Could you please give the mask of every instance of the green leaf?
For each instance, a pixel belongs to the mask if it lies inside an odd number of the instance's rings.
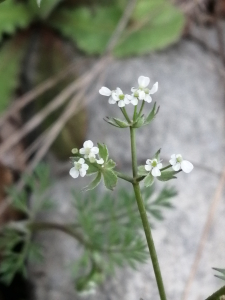
[[[95,179],[87,186],[82,189],[86,191],[91,190],[97,187],[99,184],[101,180],[101,172],[99,171]]]
[[[99,171],[99,167],[98,169],[97,166],[95,164],[89,163],[87,161],[84,163],[88,164],[89,167],[87,171],[87,175],[90,175],[95,173]]]
[[[159,160],[160,152],[161,152],[161,148],[154,154],[154,159],[155,157],[158,161]]]
[[[89,54],[97,54],[102,53],[105,49],[108,42],[123,12],[115,6],[103,6],[105,7],[96,6],[94,13],[89,7],[81,7],[74,10],[67,10],[61,11],[57,14],[56,14],[52,20],[50,20],[52,26],[61,32],[61,34],[70,39],[82,50]]]
[[[123,34],[114,52],[115,56],[121,57],[131,55],[142,55],[154,51],[162,49],[176,42],[182,34],[185,23],[185,19],[183,13],[176,7],[166,0],[143,0],[138,2],[136,9],[133,15],[129,26]]]
[[[223,275],[216,275],[214,276],[225,281],[225,269],[217,268],[212,268],[215,270],[222,274]]]
[[[131,55],[143,54],[160,49],[162,49],[178,40],[182,33],[185,21],[184,17],[180,10],[171,4],[166,0],[142,0],[139,1],[127,27],[123,33],[114,50],[114,54],[119,57]],[[80,7],[75,10],[59,11],[50,22],[53,27],[57,29],[66,37],[72,40],[82,50],[89,54],[102,54],[123,13],[122,7],[114,5],[104,6],[96,6],[94,13],[89,7]]]
[[[176,179],[176,177],[174,175],[178,173],[177,171],[169,170],[164,170],[166,171],[161,171],[161,176],[159,176],[156,178],[160,181],[168,181],[172,179]]]
[[[120,128],[117,124],[116,125],[114,120],[109,118],[110,117],[107,117],[103,119],[105,121],[109,124],[118,128]]]
[[[132,126],[132,127],[137,128],[139,128],[145,124],[145,120],[144,115],[142,116],[140,116]]]
[[[143,165],[141,166],[139,166],[138,169],[138,175],[142,176],[143,175],[144,176],[148,174],[149,172],[145,170],[145,166]]]
[[[119,118],[113,118],[113,119],[117,125],[121,128],[126,128],[130,126],[126,121],[118,119]]]
[[[107,189],[114,190],[112,189],[116,186],[117,182],[117,177],[116,175],[112,170],[108,169],[104,169],[104,171],[102,172],[104,180],[105,185]]]
[[[99,155],[102,159],[103,157],[104,162],[107,162],[108,158],[108,150],[106,145],[104,144],[102,144],[98,143],[99,153]]]
[[[154,103],[154,105],[151,111],[147,117],[144,123],[144,125],[146,125],[150,123],[155,117],[157,114],[159,110],[159,106],[156,110],[156,103]]]
[[[1,4],[0,15],[0,41],[2,40],[3,34],[10,34],[8,35],[14,34],[16,30],[21,28],[25,28],[29,25],[32,20],[33,16],[27,8],[25,4],[10,0],[8,0]],[[19,46],[19,45],[17,45],[16,49],[18,52]]]
[[[145,177],[144,182],[144,186],[147,187],[152,185],[154,181],[154,176],[150,173]]]
[[[4,44],[0,49],[0,74],[4,74],[4,76],[1,76],[0,87],[0,113],[6,109],[14,91],[17,86],[19,78],[20,73],[21,61],[24,53],[25,47],[24,41],[13,40]],[[1,26],[1,19],[0,21],[0,28]],[[0,16],[1,14],[1,8],[0,10]]]
[[[110,159],[104,164],[104,168],[107,169],[111,169],[115,168],[116,164],[112,159]]]
[[[36,2],[35,4],[35,0],[29,0],[28,4],[29,4],[30,11],[31,11],[40,17],[44,19],[48,18],[50,15],[62,0],[36,0]],[[38,9],[37,7],[38,5]]]

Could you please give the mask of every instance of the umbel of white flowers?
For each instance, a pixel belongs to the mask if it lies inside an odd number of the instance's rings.
[[[117,103],[119,107],[123,107],[126,105],[132,103],[135,107],[138,103],[140,99],[149,103],[152,101],[151,95],[157,92],[158,90],[158,82],[156,82],[150,90],[148,87],[150,81],[149,77],[141,76],[138,79],[139,88],[132,87],[131,90],[132,94],[131,95],[127,94],[123,94],[122,90],[118,87],[114,90],[110,90],[110,89],[106,87],[102,87],[99,91],[101,95],[109,97],[109,101],[108,99],[109,104],[113,104]]]
[[[98,91],[101,95],[109,97],[108,103],[113,104],[117,103],[119,107],[123,107],[128,104],[132,103],[135,107],[140,100],[150,103],[152,100],[151,96],[158,91],[158,81],[153,85],[151,89],[148,88],[150,81],[149,77],[141,76],[138,79],[138,88],[132,87],[131,90],[132,94],[123,94],[122,90],[118,86],[115,90],[111,90],[107,87],[103,87]],[[82,158],[75,162],[74,163],[74,167],[70,169],[70,174],[73,178],[77,178],[79,176],[84,177],[89,166],[85,162],[84,158],[90,163],[96,163],[103,166],[104,161],[99,155],[99,148],[94,146],[93,142],[90,140],[84,142],[83,147],[79,150],[79,154],[83,155],[84,159]],[[181,154],[173,154],[169,161],[171,168],[175,171],[179,171],[181,170],[186,173],[190,173],[193,169],[193,165],[188,161],[182,158]],[[161,172],[163,168],[161,161],[156,158],[151,159],[147,159],[144,168],[147,172],[151,173],[152,177],[158,177],[162,175]],[[78,152],[76,148],[74,154]],[[167,169],[169,166],[164,167]]]
[[[84,156],[84,158],[89,160],[90,163],[96,163],[102,165],[104,162],[104,160],[98,156],[99,150],[99,148],[94,146],[93,142],[90,140],[84,142],[83,147],[79,151],[80,154]],[[82,158],[81,158],[76,162],[75,160],[74,165],[75,166],[71,168],[69,174],[74,178],[76,178],[80,176],[83,177],[85,176],[87,171],[89,167],[86,163],[85,165],[85,160]],[[73,149],[72,152],[77,153],[78,151],[77,149]]]

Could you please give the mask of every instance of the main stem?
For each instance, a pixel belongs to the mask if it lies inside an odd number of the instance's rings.
[[[138,182],[134,182],[133,187],[138,207],[143,226],[147,242],[150,255],[155,275],[159,293],[160,297],[161,300],[166,300],[166,296],[163,282],[159,264],[155,247],[150,227],[148,220],[147,215],[144,204],[141,194],[140,187]],[[135,128],[130,127],[131,148],[132,162],[133,175],[134,179],[137,178],[137,162],[136,153],[135,132]]]

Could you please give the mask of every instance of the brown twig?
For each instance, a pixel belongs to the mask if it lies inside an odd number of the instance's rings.
[[[3,114],[0,117],[0,127],[2,126],[7,119],[8,118],[16,113],[24,107],[34,100],[39,96],[56,85],[57,83],[69,75],[74,69],[79,67],[83,62],[84,61],[82,61],[78,63],[74,63],[58,74],[52,78],[47,79],[46,81],[40,84],[36,87],[22,96],[15,100],[11,107]]]
[[[214,195],[210,206],[208,212],[201,236],[197,249],[192,267],[191,268],[189,276],[183,292],[182,300],[186,300],[192,283],[193,281],[198,268],[199,262],[201,258],[207,239],[208,235],[208,233],[212,224],[216,210],[221,199],[221,195],[223,191],[225,182],[225,167],[224,169]]]
[[[93,67],[93,71],[88,71],[84,74],[77,80],[73,82],[67,87],[47,105],[20,129],[7,139],[0,147],[0,159],[4,154],[4,153],[17,143],[26,135],[33,130],[39,125],[40,125],[47,116],[64,104],[66,100],[70,97],[80,88],[81,88],[87,84],[92,77],[92,73],[96,74],[95,73],[95,69],[98,69],[98,64],[101,64],[102,62],[105,58],[103,58]]]
[[[129,21],[134,9],[137,2],[137,0],[128,0],[127,3],[127,5],[121,18],[107,45],[106,48],[105,52],[108,53],[112,51],[115,47],[122,33],[126,27]]]

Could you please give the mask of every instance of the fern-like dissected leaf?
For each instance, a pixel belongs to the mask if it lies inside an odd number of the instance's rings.
[[[123,33],[114,50],[114,54],[119,57],[131,55],[144,54],[156,50],[161,49],[175,42],[181,35],[184,24],[184,16],[180,11],[166,0],[140,0],[137,4],[136,8],[131,18],[130,24]],[[122,8],[115,6],[98,6],[94,13],[88,7],[82,7],[75,10],[59,12],[51,21],[52,26],[60,31],[63,35],[72,40],[77,44],[79,48],[89,54],[100,54],[105,51],[106,46],[122,15]]]
[[[30,22],[32,21],[33,15],[23,3],[19,3],[12,0],[8,0],[1,4],[0,15],[0,42],[2,39],[3,34],[14,34],[15,32],[18,28],[23,28],[27,27]]]
[[[23,56],[25,43],[21,41],[15,39],[3,45],[0,49],[0,74],[4,74],[4,76],[1,76],[0,87],[0,113],[5,109],[6,109],[8,104],[15,89],[18,83],[18,80],[20,69],[21,60]],[[0,12],[1,15],[1,9]],[[1,27],[1,21],[0,24]]]

